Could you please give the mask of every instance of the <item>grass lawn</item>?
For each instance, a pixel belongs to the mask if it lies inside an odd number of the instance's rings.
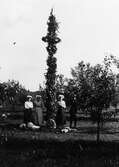
[[[68,167],[72,166],[73,167],[96,167],[94,166],[101,167],[119,167],[119,122],[113,120],[111,121],[107,121],[104,125],[101,131],[101,142],[97,144],[96,141],[96,124],[92,124],[92,122],[88,120],[84,120],[80,119],[78,122],[76,131],[72,131],[68,133],[59,133],[56,131],[50,131],[43,127],[39,130],[36,131],[32,130],[24,130],[19,128],[19,124],[22,123],[22,115],[24,114],[18,113],[12,113],[5,119],[0,119],[0,167],[42,167],[64,167],[62,166]],[[66,126],[70,126],[68,120]]]
[[[19,111],[15,112],[10,112],[7,118],[6,119],[0,118],[0,132],[1,136],[5,134],[6,135],[11,138],[14,138],[31,140],[35,139],[36,140],[48,140],[65,141],[69,140],[76,141],[82,140],[87,141],[96,141],[96,124],[94,124],[88,119],[90,118],[82,120],[83,116],[79,117],[79,120],[77,124],[77,130],[66,133],[58,133],[55,131],[49,132],[46,128],[42,127],[41,129],[36,131],[34,130],[24,130],[19,128],[19,126],[23,121],[23,112]],[[101,128],[100,137],[101,141],[107,141],[118,142],[119,140],[119,122],[117,121],[119,116],[118,114],[115,119],[109,120],[108,121],[103,124],[105,125]],[[67,120],[66,126],[69,126],[69,122]]]

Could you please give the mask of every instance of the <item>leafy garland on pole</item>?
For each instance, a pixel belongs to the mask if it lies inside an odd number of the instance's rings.
[[[61,41],[60,38],[57,37],[58,27],[59,29],[58,24],[54,15],[53,14],[53,9],[52,9],[49,16],[47,24],[48,26],[47,32],[48,31],[46,36],[42,38],[43,41],[47,43],[47,45],[46,49],[48,53],[47,65],[48,67],[46,75],[45,74],[46,80],[46,100],[47,116],[47,120],[51,118],[53,118],[54,114],[56,110],[56,92],[55,88],[56,72],[57,65],[56,62],[57,61],[56,57],[54,57],[55,52],[56,54],[57,49],[56,44],[60,42]]]

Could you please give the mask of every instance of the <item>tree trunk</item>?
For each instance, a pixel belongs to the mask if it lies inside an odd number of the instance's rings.
[[[100,140],[100,129],[101,117],[101,110],[97,110],[99,111],[96,113],[98,113],[97,124],[97,144]]]
[[[98,120],[97,123],[97,143],[99,143],[100,139],[100,120]]]

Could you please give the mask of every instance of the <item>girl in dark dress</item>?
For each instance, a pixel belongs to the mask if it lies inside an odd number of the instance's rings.
[[[56,120],[56,124],[57,128],[63,128],[66,121],[65,116],[66,109],[66,105],[64,100],[64,96],[63,95],[59,95],[57,107]]]
[[[74,95],[72,102],[71,101],[71,106],[69,111],[70,115],[70,128],[72,128],[72,124],[74,123],[74,127],[76,128],[77,120],[77,114],[76,116],[77,112],[77,101],[75,96]]]

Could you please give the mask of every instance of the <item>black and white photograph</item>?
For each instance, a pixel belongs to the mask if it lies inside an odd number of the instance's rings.
[[[0,0],[0,167],[119,167],[119,1],[117,0]]]

